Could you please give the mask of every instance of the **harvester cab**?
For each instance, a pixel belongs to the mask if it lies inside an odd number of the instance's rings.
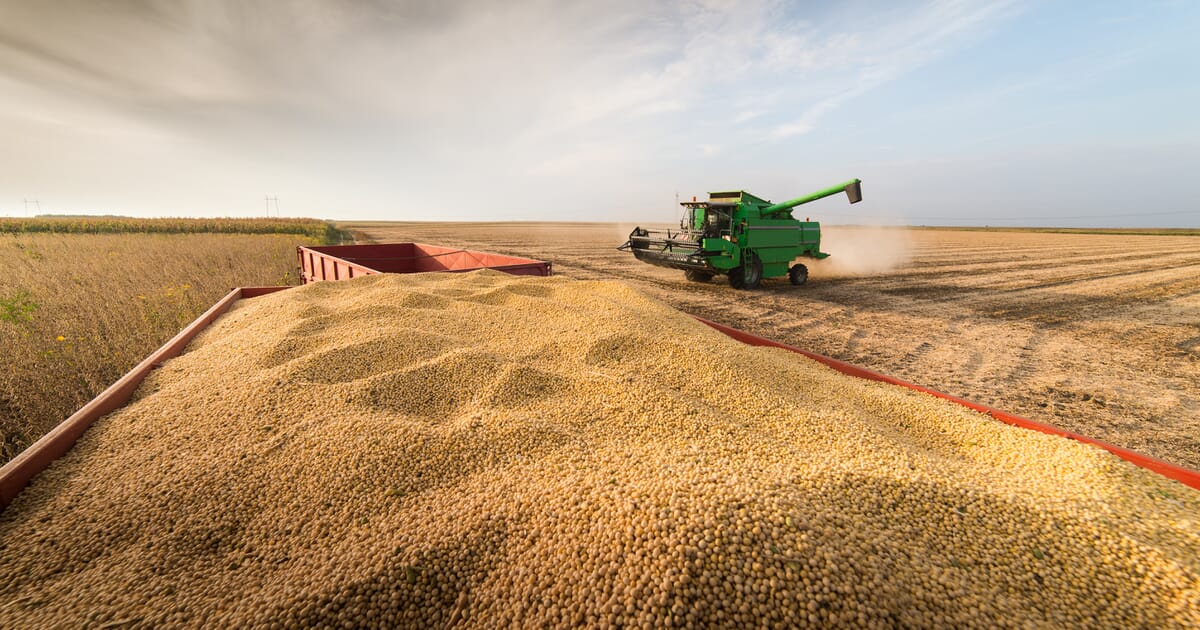
[[[806,265],[794,262],[803,256],[822,260],[830,255],[820,251],[820,223],[792,218],[792,210],[799,205],[844,192],[852,204],[861,201],[861,180],[854,179],[805,196],[775,204],[744,191],[712,192],[707,201],[687,201],[680,203],[686,210],[678,231],[635,228],[626,243],[617,249],[632,252],[637,259],[653,265],[683,270],[688,281],[707,282],[717,275],[726,275],[731,286],[738,289],[755,289],[764,277],[788,276],[792,284],[801,285],[807,281],[808,271]]]

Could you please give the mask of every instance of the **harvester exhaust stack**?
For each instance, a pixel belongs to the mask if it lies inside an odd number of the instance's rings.
[[[683,270],[688,280],[706,282],[716,275],[727,275],[731,286],[741,289],[756,288],[762,278],[787,275],[794,285],[806,283],[808,272],[806,265],[792,262],[801,256],[822,259],[829,255],[820,251],[820,226],[818,222],[796,220],[791,213],[794,207],[844,192],[851,204],[862,200],[861,179],[852,179],[805,196],[774,204],[744,191],[712,192],[706,202],[693,200],[680,203],[688,211],[678,231],[652,231],[638,227],[631,233],[628,241],[618,249],[631,251],[638,260],[654,265]]]

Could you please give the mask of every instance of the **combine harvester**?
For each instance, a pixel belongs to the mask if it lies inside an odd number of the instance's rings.
[[[792,217],[792,210],[800,205],[845,192],[851,204],[862,201],[861,180],[853,179],[805,196],[775,204],[744,191],[712,192],[708,201],[690,201],[681,203],[687,210],[679,231],[653,231],[638,227],[632,231],[627,242],[617,249],[631,252],[639,261],[668,268],[683,270],[687,279],[696,282],[707,282],[717,275],[726,275],[730,285],[736,289],[755,289],[764,277],[787,276],[793,285],[803,285],[808,279],[807,265],[793,262],[802,256],[819,260],[830,256],[820,251],[820,223],[808,220],[800,221]]]
[[[68,451],[93,422],[126,404],[149,373],[185,350],[189,342],[238,301],[291,288],[284,286],[235,288],[182,331],[85,406],[0,469],[0,510],[7,506],[35,476]],[[412,243],[315,247],[297,247],[302,282],[336,281],[380,273],[463,272],[487,268],[518,275],[550,276],[552,264],[544,261]],[[747,345],[779,348],[807,356],[843,374],[911,389],[963,405],[1004,423],[1093,445],[1130,462],[1196,489],[1200,489],[1200,472],[1174,465],[1130,450],[981,405],[850,364],[693,316],[699,321]],[[858,179],[775,207],[790,207],[845,190],[853,200],[858,199]],[[708,257],[721,266],[745,252],[730,241],[729,255]],[[714,204],[694,204],[708,216]],[[816,239],[804,251],[818,252]],[[769,254],[773,265],[781,264],[774,254]],[[730,207],[722,202],[713,213]],[[740,199],[758,199],[742,192]],[[731,199],[718,193],[716,199]]]

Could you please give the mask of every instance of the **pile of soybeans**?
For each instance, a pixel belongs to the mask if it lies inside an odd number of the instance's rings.
[[[134,402],[96,423],[70,453],[47,469],[0,517],[0,627],[262,627],[557,626],[1166,627],[1200,627],[1200,493],[1086,445],[1001,424],[960,406],[911,390],[847,377],[794,353],[741,344],[622,284],[482,273],[378,276],[312,285],[240,302],[143,384]]]

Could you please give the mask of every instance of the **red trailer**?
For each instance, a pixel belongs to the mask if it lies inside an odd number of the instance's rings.
[[[7,506],[36,475],[65,453],[94,421],[125,404],[148,374],[167,360],[182,353],[190,341],[238,300],[283,290],[290,287],[236,288],[167,343],[89,403],[0,469],[0,510]],[[485,267],[529,275],[550,275],[550,264],[533,260],[407,243],[386,245],[298,248],[303,263],[307,258],[309,265],[305,269],[305,282],[325,280],[344,280],[363,275],[423,271],[463,271]],[[750,345],[776,347],[805,355],[843,373],[860,378],[884,382],[934,395],[986,414],[1001,422],[1090,444],[1109,451],[1124,460],[1200,490],[1200,472],[1169,463],[1123,448],[942,393],[857,366],[790,346],[696,317],[700,321],[727,335]],[[398,253],[423,253],[419,256],[388,256]],[[348,254],[349,258],[339,257],[338,253]],[[451,253],[465,255],[451,258]],[[429,268],[436,264],[443,268]]]
[[[360,245],[297,247],[302,283],[329,280],[341,280],[380,273],[464,272],[487,268],[517,275],[550,276],[552,263],[525,258],[416,243],[389,243]]]

